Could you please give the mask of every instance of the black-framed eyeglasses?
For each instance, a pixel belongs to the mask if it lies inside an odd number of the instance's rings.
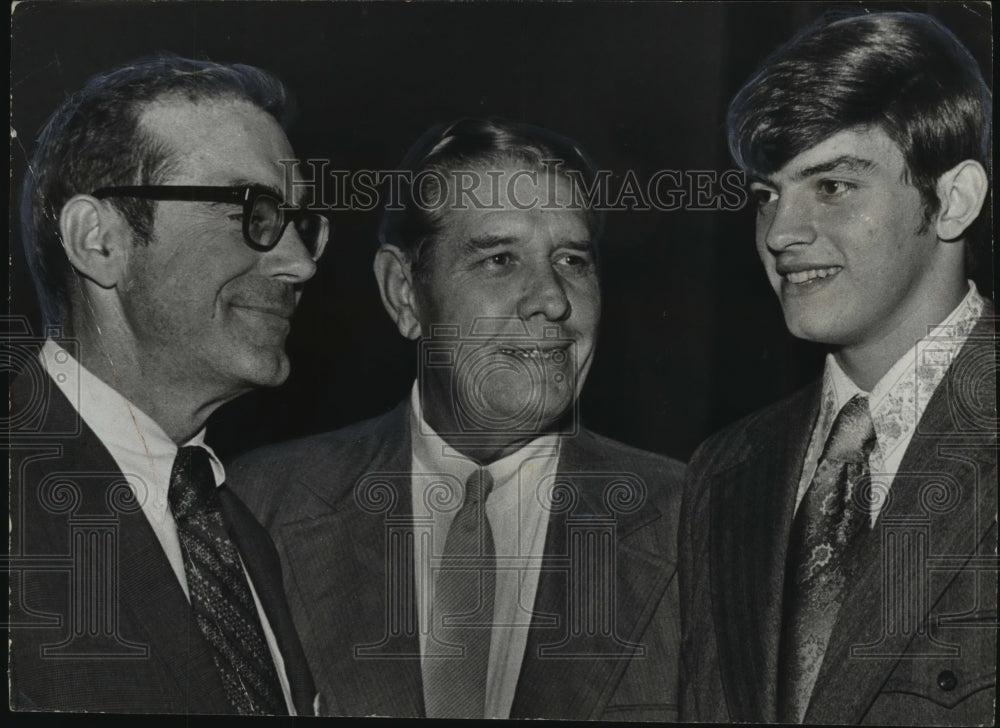
[[[327,217],[319,213],[299,208],[282,208],[282,202],[271,189],[260,185],[220,186],[147,185],[143,186],[117,186],[100,188],[92,193],[96,198],[125,197],[163,201],[189,201],[241,204],[244,242],[252,249],[263,252],[271,250],[277,245],[289,223],[293,224],[295,230],[313,260],[317,261],[323,253],[329,238],[330,224]]]

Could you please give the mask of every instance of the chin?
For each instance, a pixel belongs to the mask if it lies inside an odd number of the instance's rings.
[[[795,338],[816,343],[824,344],[831,343],[829,339],[832,333],[831,322],[824,317],[801,311],[786,311],[784,317],[787,330]]]
[[[290,363],[287,356],[282,349],[277,352],[257,352],[253,357],[248,357],[243,368],[244,379],[253,387],[276,387],[282,384],[288,379],[290,372]]]
[[[497,409],[497,414],[503,417],[505,421],[512,423],[510,430],[533,437],[551,432],[561,426],[572,405],[572,401],[560,401],[536,402],[520,410],[512,409]]]

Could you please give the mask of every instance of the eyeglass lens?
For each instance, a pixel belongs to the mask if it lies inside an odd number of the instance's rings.
[[[317,260],[322,254],[328,234],[328,221],[320,214],[297,211],[282,211],[277,200],[264,194],[255,199],[247,228],[250,238],[257,244],[265,248],[271,248],[275,246],[283,232],[286,216],[290,217],[297,234],[313,259]]]

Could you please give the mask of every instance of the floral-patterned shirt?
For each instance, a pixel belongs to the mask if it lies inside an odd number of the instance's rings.
[[[935,326],[894,364],[869,393],[864,392],[844,372],[832,354],[827,355],[823,377],[821,407],[804,461],[797,494],[796,509],[801,502],[811,482],[825,443],[837,414],[851,398],[860,393],[868,396],[877,442],[869,458],[869,468],[875,488],[871,512],[871,525],[876,521],[917,425],[935,391],[943,379],[949,367],[985,310],[986,301],[978,292],[974,283],[969,280],[969,291],[957,307],[939,324]]]

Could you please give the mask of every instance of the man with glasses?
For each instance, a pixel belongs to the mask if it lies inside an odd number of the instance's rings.
[[[224,468],[204,441],[205,421],[218,407],[255,387],[280,385],[290,373],[284,343],[303,285],[313,275],[329,234],[325,217],[295,208],[282,194],[284,166],[294,156],[283,129],[288,94],[279,80],[253,67],[161,56],[128,64],[93,78],[55,112],[39,136],[24,186],[21,222],[24,243],[48,329],[40,352],[11,387],[11,414],[21,437],[12,457],[11,704],[13,708],[122,712],[276,714],[314,713],[317,696],[283,596],[277,556],[268,536],[224,485]]]

